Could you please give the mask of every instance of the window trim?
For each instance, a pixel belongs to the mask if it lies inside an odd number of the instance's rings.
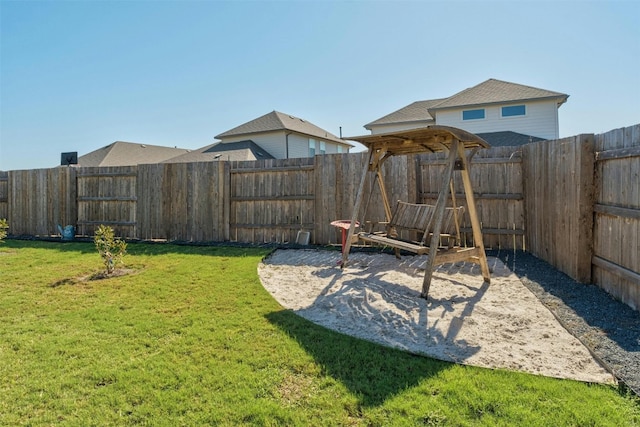
[[[316,140],[312,138],[309,138],[308,146],[309,152],[309,157],[314,157],[316,154]]]
[[[486,120],[486,109],[484,108],[477,108],[479,109],[474,109],[462,110],[462,119],[463,121],[482,120]],[[478,112],[482,112],[482,117],[473,117],[465,118],[465,113],[473,113]]]
[[[500,110],[501,112],[500,118],[507,118],[522,117],[526,117],[527,115],[527,111],[526,104],[516,104],[518,105],[514,105],[502,106]],[[504,112],[505,108],[515,108],[517,107],[522,107],[524,112],[522,113],[524,114],[515,114],[505,115]]]

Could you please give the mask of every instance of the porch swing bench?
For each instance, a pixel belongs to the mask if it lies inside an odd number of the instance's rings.
[[[427,256],[421,296],[427,298],[435,265],[452,262],[467,261],[479,263],[484,282],[490,282],[490,273],[484,248],[481,226],[477,211],[469,173],[469,161],[477,149],[489,148],[489,144],[481,138],[464,130],[446,126],[433,125],[427,127],[347,138],[358,142],[368,147],[368,155],[356,196],[348,232],[345,237],[342,253],[341,268],[346,268],[352,243],[362,241],[395,248],[396,256],[403,250]],[[393,213],[386,193],[382,166],[386,159],[398,155],[406,156],[439,152],[447,152],[440,188],[435,206],[398,202]],[[367,179],[371,174],[378,183],[387,222],[385,231],[379,232],[369,231],[356,233],[355,227],[363,221],[358,221]],[[473,236],[473,248],[460,248],[459,218],[462,214],[462,208],[456,207],[453,178],[453,170],[459,171],[462,180],[467,210]],[[453,208],[447,207],[450,190]],[[454,239],[450,229],[452,223],[456,226]],[[467,156],[464,150],[470,150],[471,154]],[[367,213],[366,206],[363,215]]]
[[[427,244],[433,233],[434,217],[436,206],[425,204],[417,204],[397,201],[395,209],[389,222],[383,222],[377,223],[385,226],[385,231],[375,231],[361,232],[357,234],[358,239],[381,246],[393,248],[398,259],[400,250],[422,255],[429,254],[430,248]],[[460,248],[460,235],[459,220],[464,212],[464,206],[457,207],[445,207],[440,236],[440,244],[436,258],[436,264],[466,260],[474,256],[475,248]],[[401,238],[407,235],[417,235],[417,239]]]

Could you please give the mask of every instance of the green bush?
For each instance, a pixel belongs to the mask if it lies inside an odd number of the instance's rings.
[[[115,237],[113,228],[101,224],[95,232],[94,242],[97,249],[104,262],[106,275],[111,275],[115,269],[115,265],[119,262],[123,262],[122,260],[126,252],[127,243],[120,239]]]
[[[0,219],[0,243],[7,235],[7,231],[6,231],[9,227],[6,219]]]

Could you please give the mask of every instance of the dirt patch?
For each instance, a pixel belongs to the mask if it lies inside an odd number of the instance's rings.
[[[67,285],[72,285],[94,281],[102,280],[119,277],[126,276],[132,274],[134,274],[138,271],[134,269],[123,268],[119,268],[114,270],[111,274],[107,274],[103,271],[97,272],[92,274],[88,276],[84,276],[76,278],[65,278],[57,281],[51,284],[50,286],[55,288],[60,286]]]
[[[469,263],[445,264],[434,272],[428,301],[420,298],[425,257],[408,256],[399,261],[393,255],[357,253],[351,254],[349,266],[343,270],[337,266],[341,254],[336,252],[309,250],[278,250],[260,264],[258,270],[263,285],[279,303],[312,322],[343,333],[414,353],[463,364],[520,371],[553,377],[600,383],[615,383],[613,376],[596,361],[586,347],[563,327],[551,313],[498,258],[489,257],[492,273],[490,286],[484,283],[477,265]]]

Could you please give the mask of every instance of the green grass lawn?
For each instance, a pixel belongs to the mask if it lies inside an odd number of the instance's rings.
[[[460,366],[411,355],[326,330],[283,309],[260,285],[256,266],[268,252],[263,249],[220,248],[130,244],[125,262],[132,274],[101,280],[83,280],[102,269],[101,259],[92,244],[8,241],[0,245],[0,425],[156,425],[301,425],[440,425],[619,426],[640,425],[640,407],[637,400],[613,387],[539,377],[526,374]]]

